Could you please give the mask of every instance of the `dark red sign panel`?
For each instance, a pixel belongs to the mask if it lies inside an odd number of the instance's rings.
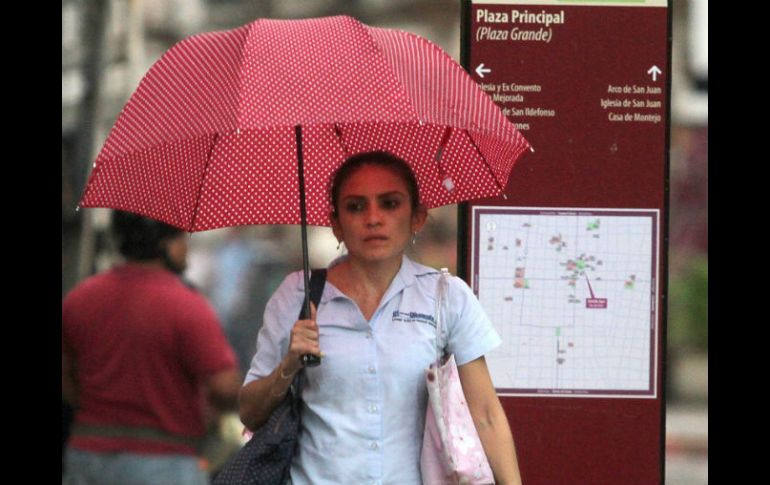
[[[469,70],[533,145],[535,153],[522,159],[511,179],[507,194],[519,205],[651,208],[663,206],[663,185],[666,142],[667,42],[667,7],[619,6],[644,4],[644,2],[606,2],[606,6],[585,6],[577,2],[547,2],[554,5],[502,4],[473,3],[470,11]]]
[[[466,2],[463,30],[463,64],[535,148],[516,164],[506,189],[507,199],[489,199],[468,204],[461,220],[465,248],[459,265],[502,333],[504,348],[490,359],[490,369],[512,426],[524,483],[531,484],[651,484],[663,482],[664,355],[666,274],[668,105],[670,80],[669,9],[666,0],[617,0],[611,1],[537,0]]]

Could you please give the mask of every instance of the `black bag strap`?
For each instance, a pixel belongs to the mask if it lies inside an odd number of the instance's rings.
[[[311,270],[310,287],[310,299],[317,309],[324,289],[327,275],[327,271],[325,268]],[[297,397],[301,392],[301,375],[303,374],[303,370],[301,370],[296,374],[292,384],[293,391]],[[303,319],[308,318],[304,316],[305,305],[303,301],[298,318]]]
[[[310,288],[310,300],[317,308],[319,304],[324,288],[326,280],[327,271],[324,267],[320,269],[311,269]],[[299,314],[299,319],[304,319],[310,317],[304,315],[304,304],[303,304]]]

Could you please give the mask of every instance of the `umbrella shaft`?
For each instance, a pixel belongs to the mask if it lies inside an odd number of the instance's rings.
[[[305,318],[309,318],[310,314],[309,286],[309,262],[307,236],[306,201],[305,192],[304,167],[302,137],[302,127],[296,124],[295,128],[296,146],[297,152],[298,170],[300,205],[301,233],[302,242],[303,272],[305,297],[304,302],[304,314]]]
[[[301,231],[303,260],[304,295],[303,310],[303,318],[310,318],[311,313],[309,287],[310,287],[309,270],[309,263],[307,235],[307,224],[305,194],[304,165],[303,156],[302,133],[302,129],[300,125],[295,125],[295,131],[298,166],[300,205]],[[306,354],[302,356],[301,361],[304,366],[312,367],[320,364],[320,360],[317,356],[310,354]]]

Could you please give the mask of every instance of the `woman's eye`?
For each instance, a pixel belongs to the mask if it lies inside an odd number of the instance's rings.
[[[348,212],[359,212],[363,210],[364,206],[363,202],[353,201],[351,201],[347,203],[345,207]]]
[[[382,204],[382,207],[386,209],[395,209],[400,206],[400,201],[396,199],[385,199]]]

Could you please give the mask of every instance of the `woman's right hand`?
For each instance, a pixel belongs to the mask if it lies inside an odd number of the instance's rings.
[[[290,331],[288,351],[277,367],[273,371],[270,376],[252,381],[241,388],[240,397],[239,416],[242,422],[249,430],[254,431],[264,424],[269,418],[270,414],[275,408],[291,386],[293,376],[303,367],[301,356],[305,354],[311,354],[322,357],[319,345],[319,329],[316,323],[316,307],[311,302],[311,312],[310,319],[297,320]]]
[[[316,306],[311,302],[311,314],[310,319],[300,320],[296,321],[290,333],[289,349],[283,362],[283,373],[285,376],[292,375],[299,371],[302,367],[301,356],[305,354],[312,354],[320,357],[322,356],[319,345],[319,329],[316,322]]]

